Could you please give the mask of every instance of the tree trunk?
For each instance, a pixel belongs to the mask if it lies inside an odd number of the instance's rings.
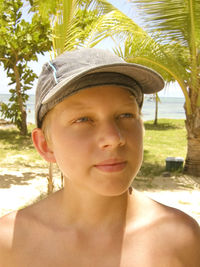
[[[154,125],[157,125],[158,111],[158,97],[156,93],[155,98],[155,112]]]
[[[20,77],[18,69],[16,63],[14,66],[14,71],[16,82],[16,92],[18,97],[18,101],[20,112],[20,121],[18,125],[20,132],[21,135],[27,135],[27,125],[26,118],[27,120],[27,115],[25,107],[23,103],[23,97],[22,99],[21,88]]]
[[[196,102],[197,97],[193,98],[191,96],[192,115],[187,115],[187,111],[186,114],[186,120],[187,140],[188,140],[187,147],[187,152],[184,170],[185,173],[199,177],[200,177],[200,107],[197,107]]]
[[[48,195],[52,193],[53,193],[54,188],[53,177],[53,163],[49,163],[49,176],[47,177],[48,183],[48,187],[47,191]]]

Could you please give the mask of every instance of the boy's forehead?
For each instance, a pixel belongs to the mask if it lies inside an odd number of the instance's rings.
[[[93,102],[95,99],[95,106],[97,101],[98,104],[99,103],[105,102],[103,101],[109,98],[112,104],[114,100],[120,104],[120,103],[130,105],[132,104],[137,105],[137,102],[135,96],[128,90],[127,89],[120,86],[110,85],[107,86],[97,86],[89,88],[87,88],[76,93],[66,98],[60,103],[56,105],[56,107],[63,106],[63,107],[67,106],[69,109],[70,107],[77,108],[81,108],[85,106],[93,106],[94,102]]]

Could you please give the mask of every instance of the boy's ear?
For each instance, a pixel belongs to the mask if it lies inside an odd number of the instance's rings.
[[[39,128],[35,128],[32,132],[32,138],[34,145],[36,149],[39,153],[46,161],[54,163],[56,162],[56,160],[54,156],[54,154],[47,142],[44,135],[43,131]]]

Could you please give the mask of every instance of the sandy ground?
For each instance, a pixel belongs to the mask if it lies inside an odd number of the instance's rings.
[[[172,177],[163,177],[147,178],[141,177],[136,179],[133,185],[136,189],[143,192],[153,199],[170,206],[180,209],[194,218],[200,223],[200,178],[196,178],[187,176],[176,177],[170,176]],[[20,170],[0,168],[0,217],[12,211],[26,206],[32,203],[47,191],[47,182],[48,170],[43,169],[23,168]],[[58,173],[56,172],[54,181],[56,190],[60,187],[61,182]]]

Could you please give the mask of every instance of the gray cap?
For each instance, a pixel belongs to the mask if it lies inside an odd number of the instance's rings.
[[[63,53],[52,61],[45,64],[39,77],[36,92],[35,108],[36,122],[37,127],[41,127],[43,119],[47,112],[64,99],[80,90],[99,85],[119,85],[129,90],[135,97],[140,107],[142,106],[143,100],[143,94],[151,94],[160,91],[164,86],[164,82],[161,76],[154,71],[141,65],[135,64],[127,63],[121,58],[107,50],[91,48],[83,48],[81,49]]]

